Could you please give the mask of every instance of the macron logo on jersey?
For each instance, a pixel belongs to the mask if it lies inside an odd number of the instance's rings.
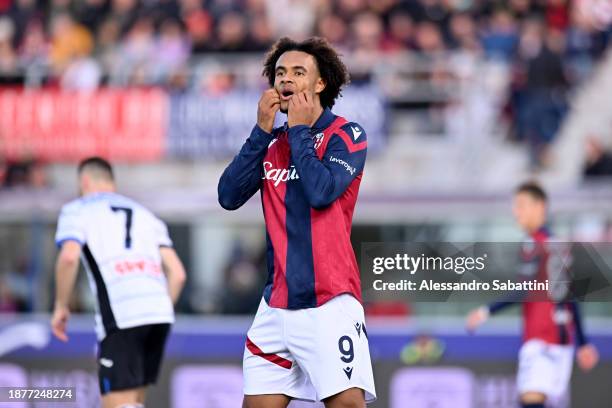
[[[363,131],[356,126],[351,126],[351,128],[353,135],[355,141],[360,137]]]
[[[274,187],[278,186],[282,182],[286,182],[289,180],[295,180],[300,178],[297,171],[293,165],[288,169],[279,169],[273,168],[273,164],[268,161],[263,163],[264,170],[264,174],[262,179],[267,180],[274,180]]]

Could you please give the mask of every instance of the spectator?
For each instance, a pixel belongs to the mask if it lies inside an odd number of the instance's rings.
[[[404,51],[408,49],[414,49],[415,47],[414,41],[415,29],[413,20],[409,13],[401,10],[397,10],[390,15],[389,20],[389,32],[384,44],[385,50],[390,52],[399,51]]]
[[[37,8],[36,0],[15,0],[12,9],[8,15],[15,24],[15,30],[14,44],[18,44],[21,43],[22,39],[27,27],[28,27],[32,20],[43,21],[43,14],[40,9]]]
[[[549,28],[563,31],[567,29],[569,20],[568,5],[568,0],[547,0],[546,9],[546,21]]]
[[[137,17],[139,5],[139,0],[111,0],[111,9],[109,15],[109,17],[114,19],[118,22],[122,32],[127,32],[133,25]]]
[[[335,12],[337,15],[345,21],[351,21],[361,12],[365,11],[366,7],[366,0],[339,0],[336,7]]]
[[[242,247],[241,243],[237,241],[234,245],[230,259],[225,271],[225,286],[222,291],[220,300],[221,308],[221,312],[227,314],[251,314],[256,312],[261,299],[261,294],[259,289],[263,283],[264,276],[260,273],[255,263],[247,255]]]
[[[51,29],[52,33],[50,61],[55,71],[61,73],[69,65],[72,60],[90,55],[93,50],[93,39],[91,33],[84,27],[75,22],[69,13],[65,12],[61,12],[54,16],[51,22]]]
[[[288,36],[298,39],[303,39],[312,33],[315,26],[315,14],[314,3],[310,0],[267,0],[267,15],[273,32],[275,37]]]
[[[44,165],[40,161],[34,160],[24,160],[20,161],[13,161],[7,163],[3,179],[3,188],[44,188],[47,184],[47,179]]]
[[[265,15],[259,13],[250,19],[249,28],[249,40],[246,42],[250,45],[248,51],[259,52],[267,51],[274,41],[274,36],[265,16]]]
[[[128,32],[125,40],[119,50],[118,60],[119,62],[115,69],[115,76],[122,85],[128,83],[136,85],[143,85],[151,83],[153,75],[151,71],[153,68],[150,63],[155,56],[155,42],[153,21],[149,17],[143,16],[136,20]]]
[[[584,172],[584,178],[589,179],[605,176],[609,177],[612,176],[612,154],[610,151],[606,151],[603,146],[600,139],[594,136],[589,136],[586,141],[586,156]]]
[[[23,299],[17,294],[12,291],[7,278],[3,277],[0,277],[0,313],[14,313],[27,311],[27,302]]]
[[[109,3],[105,0],[83,0],[74,3],[75,8],[75,12],[74,14],[77,21],[87,27],[93,32],[97,32],[99,27],[105,20],[106,16],[110,9]]]
[[[544,41],[540,43],[538,48],[531,50],[535,52],[534,56],[526,60],[526,82],[519,110],[524,121],[522,129],[524,133],[523,137],[528,143],[530,147],[532,166],[537,167],[546,164],[548,147],[556,135],[566,111],[566,93],[568,84],[562,61],[563,46],[563,39],[562,34],[555,30],[549,30]]]
[[[352,28],[354,43],[353,47],[355,52],[371,53],[376,54],[381,48],[383,41],[383,26],[381,21],[373,12],[365,12],[359,15],[353,20]]]
[[[236,12],[230,12],[222,16],[218,24],[217,33],[217,51],[230,52],[244,51],[245,50],[247,35],[247,28],[245,18],[244,16]]]
[[[163,81],[186,63],[189,57],[191,46],[178,20],[172,18],[168,18],[162,21],[158,38],[156,44],[155,56],[156,65],[158,70],[157,75],[158,80]]]
[[[369,72],[377,61],[377,55],[379,54],[383,41],[383,27],[382,23],[373,12],[364,12],[356,17],[353,22],[351,29],[353,33],[353,40],[352,49],[353,55],[356,65],[360,66],[362,70]]]
[[[422,22],[418,24],[416,32],[416,43],[417,49],[425,54],[435,54],[444,51],[446,47],[445,46],[440,29],[437,25],[431,22]]]
[[[316,34],[325,38],[336,46],[346,47],[347,43],[347,26],[344,20],[336,14],[330,13],[326,13],[318,19]]]
[[[194,54],[198,54],[210,51],[213,46],[212,42],[213,36],[213,19],[207,12],[200,8],[186,6],[183,13],[183,20],[186,26],[188,34],[191,39],[192,51]]]
[[[0,0],[0,14],[6,14],[10,9],[12,2],[12,0]]]
[[[13,78],[17,73],[17,56],[12,45],[15,32],[15,28],[13,23],[8,17],[0,17],[0,77],[8,77],[9,82],[12,82]]]
[[[48,63],[47,58],[49,51],[49,44],[45,35],[44,28],[41,22],[34,20],[32,20],[29,24],[25,35],[19,49],[19,65],[27,70],[38,70],[42,71]]]
[[[102,79],[102,72],[98,63],[96,60],[87,56],[83,56],[79,57],[75,57],[66,68],[61,77],[60,82],[62,89],[78,91],[93,91],[97,89]]]
[[[498,58],[504,61],[509,61],[514,54],[517,45],[518,37],[518,30],[515,20],[509,12],[505,10],[498,10],[493,16],[488,27],[485,31],[482,38],[483,47],[488,58]]]
[[[450,32],[450,37],[451,47],[460,50],[478,51],[481,47],[477,37],[477,32],[476,25],[473,18],[467,13],[457,13],[451,17],[449,28]]]
[[[509,6],[512,13],[517,20],[524,20],[533,17],[533,9],[532,0],[509,0]]]
[[[119,64],[119,53],[116,45],[119,41],[121,33],[119,21],[115,18],[109,17],[99,25],[96,35],[96,43],[95,54],[105,73],[112,72],[113,68],[114,67]]]
[[[419,20],[426,20],[434,23],[441,27],[446,27],[450,15],[449,10],[451,2],[444,2],[441,0],[420,0],[419,2],[421,5]]]

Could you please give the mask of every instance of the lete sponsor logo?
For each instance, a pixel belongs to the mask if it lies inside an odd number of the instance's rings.
[[[356,171],[356,168],[351,166],[345,161],[341,159],[339,159],[333,156],[330,156],[329,161],[333,163],[337,163],[344,167],[351,175],[354,175]]]
[[[272,180],[275,187],[279,185],[282,182],[286,182],[289,180],[296,180],[300,178],[297,171],[293,165],[286,169],[279,169],[275,168],[272,162],[267,161],[263,163],[264,171],[264,175],[261,179],[268,180]]]

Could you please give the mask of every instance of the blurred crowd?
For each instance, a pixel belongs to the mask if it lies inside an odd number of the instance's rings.
[[[68,88],[91,89],[104,82],[118,82],[122,84],[170,83],[178,76],[184,75],[190,56],[208,52],[264,52],[276,39],[285,34],[300,39],[311,35],[321,35],[345,52],[372,59],[372,54],[393,53],[412,49],[426,54],[439,53],[448,50],[468,51],[507,61],[537,53],[538,42],[545,42],[553,52],[561,52],[572,61],[580,61],[582,70],[603,50],[607,41],[607,13],[612,14],[606,3],[594,0],[0,0],[0,76],[2,81],[22,81],[26,72],[30,80],[38,78],[58,82]],[[598,2],[605,4],[598,9],[591,10]],[[580,3],[590,4],[592,8],[580,7]]]
[[[511,138],[530,146],[531,164],[535,167],[546,165],[549,147],[555,138],[568,108],[568,96],[574,84],[588,77],[612,39],[612,1],[607,0],[112,0],[0,0],[0,85],[52,86],[67,89],[91,90],[103,86],[164,86],[174,89],[201,87],[202,83],[195,80],[194,70],[202,57],[253,53],[259,57],[278,38],[285,35],[300,39],[313,35],[325,37],[344,54],[351,57],[351,70],[360,64],[367,68],[401,53],[416,52],[425,60],[437,61],[450,53],[471,55],[505,64],[511,74],[510,87],[504,113],[512,127]],[[250,313],[258,306],[260,281],[265,278],[263,260],[258,256],[251,259],[238,249],[224,270],[226,285],[214,311],[229,313]],[[33,297],[29,291],[28,262],[18,259],[0,268],[0,311],[29,310]],[[43,164],[25,159],[20,162],[0,163],[0,188],[44,187],[47,183]],[[612,154],[602,142],[609,135],[589,136],[586,146],[586,164],[583,172],[586,178],[612,175]],[[236,86],[231,74],[220,68],[214,81],[205,82],[206,90],[214,93]],[[0,253],[11,253],[9,249],[1,249]]]
[[[566,94],[571,84],[588,76],[595,62],[609,44],[612,2],[603,0],[221,0],[0,0],[0,83],[56,86],[66,89],[92,90],[102,85],[131,86],[162,85],[174,90],[198,89],[217,94],[240,86],[232,71],[222,66],[204,71],[197,62],[204,60],[213,65],[219,58],[200,58],[211,54],[262,53],[278,38],[285,35],[299,39],[314,35],[325,37],[351,59],[350,68],[361,73],[384,61],[384,57],[414,50],[425,59],[451,54],[466,54],[504,62],[513,69],[511,92],[505,112],[513,126],[513,138],[530,145],[533,165],[546,163],[547,148],[554,138],[567,108]]]

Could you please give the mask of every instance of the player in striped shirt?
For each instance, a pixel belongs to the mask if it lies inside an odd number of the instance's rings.
[[[533,302],[526,298],[522,305],[523,321],[523,344],[519,353],[519,364],[517,378],[517,386],[523,408],[543,408],[546,402],[561,397],[565,392],[570,382],[574,353],[574,344],[577,348],[577,362],[584,371],[590,371],[598,362],[598,353],[595,347],[589,343],[583,331],[577,302],[550,298],[546,300],[535,299]],[[529,182],[519,186],[514,197],[513,211],[518,224],[529,235],[520,253],[522,265],[520,273],[525,279],[536,278],[541,282],[563,272],[551,270],[556,265],[563,268],[563,262],[555,262],[552,257],[560,255],[554,245],[550,243],[551,234],[546,226],[547,216],[547,196],[544,190],[537,184]],[[488,317],[517,302],[502,301],[474,310],[468,315],[467,327],[471,332],[486,321]]]
[[[111,166],[106,160],[93,156],[80,163],[78,172],[81,197],[63,206],[59,217],[56,238],[57,245],[60,249],[55,268],[55,283],[56,287],[55,306],[51,323],[53,332],[61,341],[67,341],[66,328],[70,313],[68,306],[78,272],[79,257],[83,261],[92,291],[97,296],[96,331],[99,343],[99,377],[103,408],[129,408],[144,407],[146,385],[155,383],[161,365],[164,347],[174,318],[173,303],[179,298],[186,276],[183,266],[174,249],[165,224],[148,210],[134,201],[117,193]]]
[[[359,271],[350,240],[352,217],[365,162],[367,147],[366,133],[360,125],[335,115],[331,110],[342,86],[349,81],[346,68],[333,48],[324,39],[314,38],[299,42],[285,38],[278,41],[266,57],[264,72],[272,88],[263,93],[259,103],[257,123],[240,151],[221,176],[218,188],[220,205],[229,210],[236,210],[258,191],[261,195],[266,229],[268,270],[269,275],[260,306],[247,336],[243,362],[244,376],[244,408],[285,408],[292,399],[323,401],[327,407],[361,407],[376,398],[361,296]],[[287,123],[273,130],[275,115],[278,110],[287,114]]]

